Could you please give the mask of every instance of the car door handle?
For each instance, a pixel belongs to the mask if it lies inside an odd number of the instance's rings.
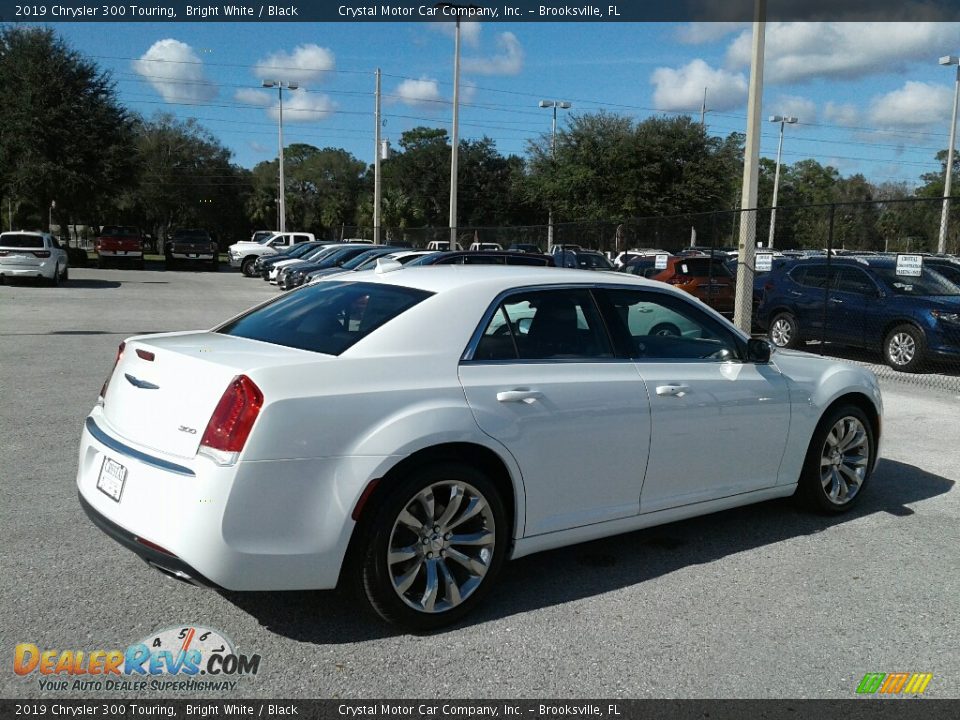
[[[523,402],[529,404],[534,402],[543,396],[541,392],[529,389],[515,389],[513,390],[497,392],[497,398],[498,402]]]
[[[659,396],[672,396],[683,397],[689,390],[689,386],[682,384],[672,384],[668,385],[656,386],[656,394]]]
[[[830,302],[832,303],[839,304],[843,304],[844,301],[842,299],[834,298],[830,298]]]
[[[802,296],[802,293],[798,291],[791,290],[790,289],[789,294],[793,296],[798,297]]]

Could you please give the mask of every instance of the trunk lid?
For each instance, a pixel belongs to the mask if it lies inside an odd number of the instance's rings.
[[[323,357],[314,353],[211,332],[191,332],[139,337],[129,340],[111,377],[104,402],[104,416],[111,429],[120,436],[148,448],[184,457],[194,457],[208,422],[227,386],[237,375],[246,374],[256,382],[256,369],[298,363]],[[270,401],[269,393],[265,390],[266,402]]]

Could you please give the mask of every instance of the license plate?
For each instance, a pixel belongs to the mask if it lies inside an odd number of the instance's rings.
[[[97,484],[98,489],[116,502],[120,502],[127,472],[126,468],[117,462],[109,458],[104,458]]]
[[[189,258],[197,258],[198,256],[198,254],[194,253],[188,253],[187,256]]]

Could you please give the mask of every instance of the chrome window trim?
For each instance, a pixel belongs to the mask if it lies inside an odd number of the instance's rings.
[[[189,468],[153,456],[133,448],[113,438],[104,432],[96,423],[92,417],[87,417],[85,426],[89,433],[98,441],[110,449],[149,465],[165,471],[188,477],[196,477],[195,472]]]

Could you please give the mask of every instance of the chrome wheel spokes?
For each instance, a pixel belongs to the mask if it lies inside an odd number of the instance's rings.
[[[851,501],[859,491],[866,476],[870,458],[870,448],[869,439],[866,429],[858,418],[849,416],[837,421],[828,433],[821,452],[820,467],[821,482],[825,493],[830,502],[839,505],[843,505]]]
[[[909,333],[901,332],[892,336],[889,343],[889,356],[893,363],[897,365],[905,365],[912,361],[916,353],[916,343],[913,337]]]
[[[773,324],[770,331],[770,337],[774,344],[779,347],[784,347],[790,343],[792,332],[791,324],[785,318],[778,318]]]
[[[496,541],[496,528],[492,509],[482,494],[470,484],[457,481],[444,481],[431,484],[413,496],[397,517],[391,532],[387,555],[387,566],[393,588],[408,606],[425,613],[437,613],[447,611],[459,605],[473,593],[485,577],[493,557]]]

